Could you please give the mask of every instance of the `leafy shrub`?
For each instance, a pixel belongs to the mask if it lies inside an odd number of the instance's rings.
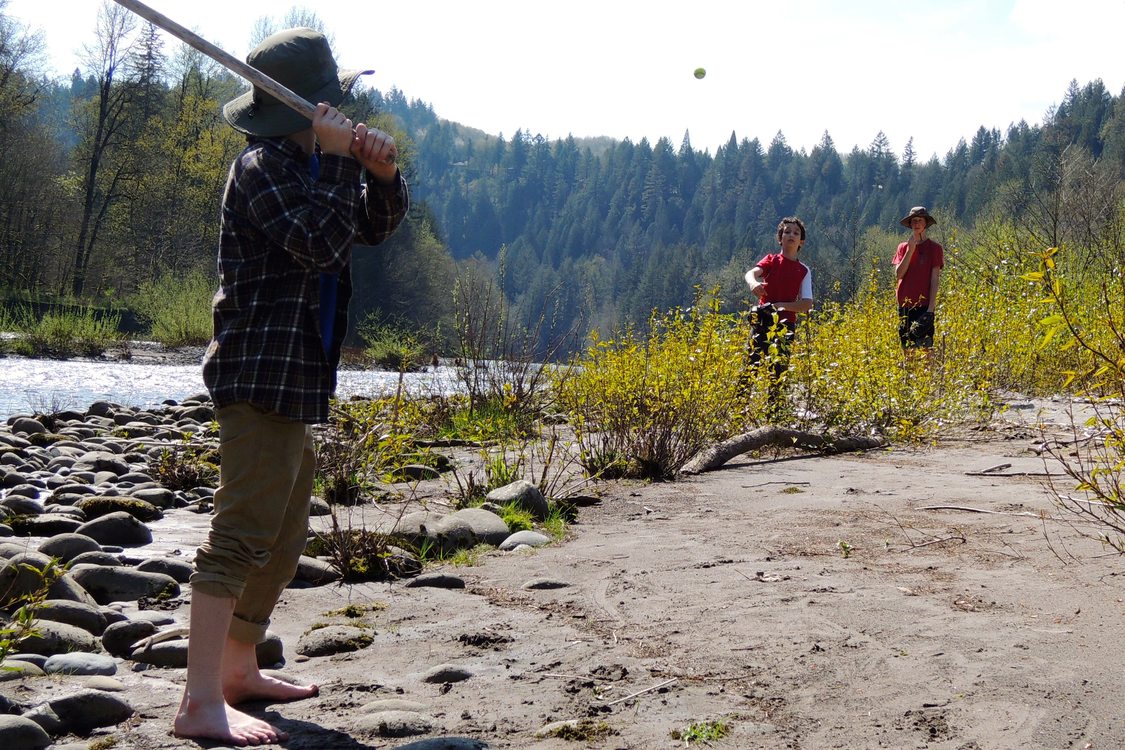
[[[12,346],[18,353],[34,356],[48,356],[63,357],[76,355],[96,356],[124,339],[119,330],[121,315],[115,312],[100,314],[92,308],[75,309],[68,312],[49,312],[40,317],[33,308],[25,306],[18,309],[13,315],[13,327],[21,336]]]
[[[455,397],[449,401],[454,407],[448,414],[448,421],[437,427],[439,436],[480,442],[499,441],[516,439],[527,435],[532,426],[530,415],[515,409],[511,400],[485,399],[475,404],[468,397]]]
[[[675,730],[671,733],[672,739],[681,740],[686,744],[693,744],[697,743],[710,744],[710,741],[723,739],[729,732],[729,725],[726,720],[721,719],[705,722],[696,722],[681,730]]]
[[[405,464],[427,463],[424,452],[415,447],[413,423],[420,411],[413,402],[397,397],[334,404],[331,422],[318,433],[316,442],[317,464],[316,483],[326,502],[351,505],[362,501],[362,493],[370,487],[376,477],[393,474]]]
[[[167,273],[156,280],[142,284],[134,296],[132,304],[138,315],[150,323],[150,337],[168,347],[203,345],[210,340],[213,328],[212,303],[217,284],[212,276],[197,270],[185,275]]]
[[[1083,421],[1071,416],[1071,441],[1069,445],[1046,441],[1047,451],[1073,483],[1076,497],[1059,487],[1055,480],[1049,480],[1049,487],[1057,505],[1100,530],[1092,535],[1086,522],[1076,526],[1080,533],[1095,537],[1119,553],[1125,555],[1125,485],[1121,479],[1125,464],[1125,347],[1125,277],[1120,270],[1096,277],[1083,273],[1085,267],[1068,268],[1068,253],[1052,247],[1039,254],[1040,268],[1024,277],[1043,290],[1053,309],[1039,321],[1041,346],[1074,351],[1076,367],[1064,373],[1066,387],[1076,387],[1089,403],[1094,415]]]
[[[415,552],[406,541],[384,533],[361,528],[344,528],[333,514],[332,529],[315,534],[306,547],[306,555],[326,558],[345,582],[382,581],[402,578],[417,574],[421,567]]]
[[[501,508],[500,514],[511,532],[515,532],[532,529],[534,525],[534,519],[531,513],[520,506],[517,503],[513,502],[507,504]]]
[[[1008,389],[1028,393],[1056,392],[1061,383],[1056,373],[1074,367],[1073,352],[1036,347],[1036,323],[1049,309],[1026,277],[1030,257],[1007,226],[998,225],[965,246],[952,233],[946,253],[947,268],[942,277],[934,347],[930,355],[903,354],[897,338],[897,311],[890,283],[873,273],[855,299],[843,304],[826,303],[816,311],[805,335],[798,340],[793,358],[794,374],[809,423],[823,430],[855,434],[876,433],[894,440],[921,440],[931,437],[953,422],[984,419],[997,407],[997,393]]]
[[[8,590],[0,591],[0,605],[15,611],[8,623],[0,628],[0,666],[13,651],[17,651],[22,641],[26,638],[36,635],[37,612],[47,599],[52,585],[66,573],[66,566],[60,564],[57,559],[53,559],[41,569],[28,563],[18,564],[18,571],[11,571],[3,578],[12,585]],[[28,577],[34,581],[34,585],[22,589],[22,593],[18,593],[21,580]]]
[[[509,485],[518,480],[522,477],[522,455],[517,452],[514,458],[509,458],[508,451],[502,449],[498,451],[484,454],[484,469],[486,480],[486,492]]]
[[[154,480],[167,489],[176,490],[189,490],[198,487],[216,487],[219,479],[219,453],[214,450],[188,446],[179,446],[163,449],[149,464],[149,470]]]
[[[670,478],[704,446],[735,433],[743,423],[739,380],[743,374],[746,334],[735,317],[716,314],[714,305],[709,311],[696,308],[676,310],[652,317],[647,335],[628,329],[612,340],[600,340],[595,333],[588,348],[556,382],[557,402],[568,414],[587,469],[601,472],[624,463],[629,474],[654,478]]]
[[[401,372],[406,372],[416,370],[428,364],[425,345],[417,335],[404,328],[381,322],[378,316],[371,314],[358,327],[358,333],[366,344],[365,355],[371,362],[386,369]]]
[[[897,334],[897,309],[890,303],[854,303],[843,305],[829,303],[823,308],[793,351],[794,380],[799,383],[805,426],[837,434],[877,434],[900,440],[918,440],[927,436],[950,414],[939,392],[938,384],[947,374],[939,362],[911,361],[902,354]],[[950,389],[946,394],[960,398],[963,392]]]
[[[548,308],[555,295],[543,295],[543,307],[536,313],[521,317],[512,308],[500,284],[495,280],[473,271],[471,265],[454,284],[455,328],[457,339],[456,376],[474,409],[485,403],[502,404],[506,411],[531,419],[537,418],[550,397],[551,383],[563,375],[554,369],[541,363],[554,361],[559,353],[568,350],[576,329],[555,330],[554,319]],[[504,275],[506,249],[501,249],[499,277]]]

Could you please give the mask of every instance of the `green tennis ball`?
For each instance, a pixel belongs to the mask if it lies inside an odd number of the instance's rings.
[[[703,79],[706,74],[706,70],[702,67],[700,67],[695,69],[694,74],[695,79]]]

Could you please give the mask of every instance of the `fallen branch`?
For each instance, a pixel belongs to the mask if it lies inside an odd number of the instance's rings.
[[[915,549],[931,545],[948,541],[959,541],[964,544],[967,540],[963,534],[941,538],[933,539],[929,541],[921,543],[912,543],[911,549]]]
[[[965,476],[984,476],[1005,478],[1020,477],[1042,477],[1059,476],[1047,471],[1021,471],[1000,473],[985,471],[979,471],[965,472]]]
[[[974,476],[978,476],[1005,469],[1010,468],[1012,464],[1010,463],[1001,463],[978,471],[970,472],[966,472],[967,475]]]
[[[766,426],[730,438],[699,452],[681,468],[681,474],[697,474],[718,468],[736,456],[768,446],[781,448],[795,447],[821,451],[825,453],[837,453],[868,450],[882,446],[883,442],[877,438],[859,437],[830,438],[823,435],[775,426]]]
[[[1029,512],[1020,512],[1000,511],[984,509],[966,506],[944,505],[936,505],[934,506],[921,506],[916,510],[949,510],[970,512],[986,514],[994,514],[1020,516],[1026,516],[1040,518],[1041,514]]]
[[[639,696],[645,693],[660,689],[677,681],[679,678],[672,678],[670,679],[658,684],[641,690],[616,700],[603,704],[606,707],[612,706]]]
[[[769,481],[750,485],[742,485],[742,488],[748,489],[761,487],[774,484],[779,484],[789,486],[795,486],[800,485],[807,486],[811,486],[811,482],[807,481]]]

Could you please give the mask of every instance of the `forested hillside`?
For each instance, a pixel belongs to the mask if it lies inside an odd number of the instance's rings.
[[[919,158],[910,143],[891,144],[873,121],[870,146],[839,153],[827,121],[822,141],[810,151],[790,148],[783,134],[743,134],[733,122],[731,140],[713,154],[693,148],[687,132],[674,141],[548,140],[532,133],[490,134],[436,116],[441,104],[411,100],[404,91],[359,90],[345,110],[395,132],[416,203],[408,227],[386,246],[357,256],[358,318],[374,312],[385,320],[445,340],[454,326],[457,279],[497,280],[514,314],[530,320],[544,313],[555,330],[613,327],[645,320],[651,310],[689,303],[696,289],[719,288],[728,309],[736,309],[746,296],[741,274],[774,245],[773,232],[780,216],[799,214],[810,228],[803,259],[813,268],[817,296],[848,300],[875,267],[885,269],[900,229],[896,222],[911,205],[926,204],[941,218],[937,237],[948,245],[994,213],[1016,218],[1047,246],[1074,240],[1091,249],[1113,240],[1125,171],[1125,91],[1115,95],[1096,80],[1072,83],[1040,123],[1016,122],[1004,131],[981,128],[953,145],[943,157]],[[106,7],[91,37],[88,65],[63,82],[39,74],[41,41],[7,17],[0,0],[0,247],[0,282],[8,296],[125,304],[140,285],[166,274],[213,273],[219,199],[228,165],[243,143],[218,112],[243,84],[189,48],[165,50],[157,33],[117,7]]]
[[[982,216],[998,211],[1040,228],[1045,242],[1058,245],[1070,227],[1113,223],[1115,193],[1125,172],[1125,100],[1096,81],[1071,86],[1041,124],[1015,123],[1005,132],[982,129],[953,145],[943,159],[918,160],[909,141],[899,155],[873,122],[871,146],[839,154],[828,131],[812,152],[791,149],[780,132],[765,143],[756,138],[732,139],[713,155],[693,149],[687,133],[680,143],[548,141],[520,131],[507,139],[489,137],[435,117],[429,106],[393,96],[384,101],[385,108],[402,118],[416,143],[416,193],[427,201],[450,251],[458,259],[478,254],[502,261],[505,292],[531,303],[550,295],[565,300],[568,311],[590,313],[591,322],[604,325],[643,319],[650,310],[690,302],[693,285],[720,286],[732,303],[744,296],[741,278],[747,266],[773,247],[777,219],[794,213],[805,219],[811,235],[803,253],[816,274],[817,294],[847,299],[874,262],[889,261],[899,220],[912,205],[926,204],[943,218],[939,233],[951,240],[953,227],[969,228]],[[1074,193],[1076,179],[1098,175],[1102,195],[1079,199]]]

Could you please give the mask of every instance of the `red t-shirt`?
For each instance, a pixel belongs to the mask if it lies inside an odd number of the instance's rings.
[[[928,307],[929,302],[928,298],[932,273],[933,269],[941,269],[944,265],[943,249],[941,245],[927,238],[917,245],[913,256],[904,276],[897,282],[896,295],[899,306],[906,307]],[[903,241],[898,247],[891,265],[898,265],[906,254],[908,243]]]
[[[799,261],[786,259],[781,253],[767,255],[755,265],[762,270],[762,281],[766,282],[765,294],[759,299],[763,303],[791,302],[799,298],[802,283],[809,271],[808,267]],[[794,311],[784,310],[779,313],[783,320],[795,322],[797,315]]]

